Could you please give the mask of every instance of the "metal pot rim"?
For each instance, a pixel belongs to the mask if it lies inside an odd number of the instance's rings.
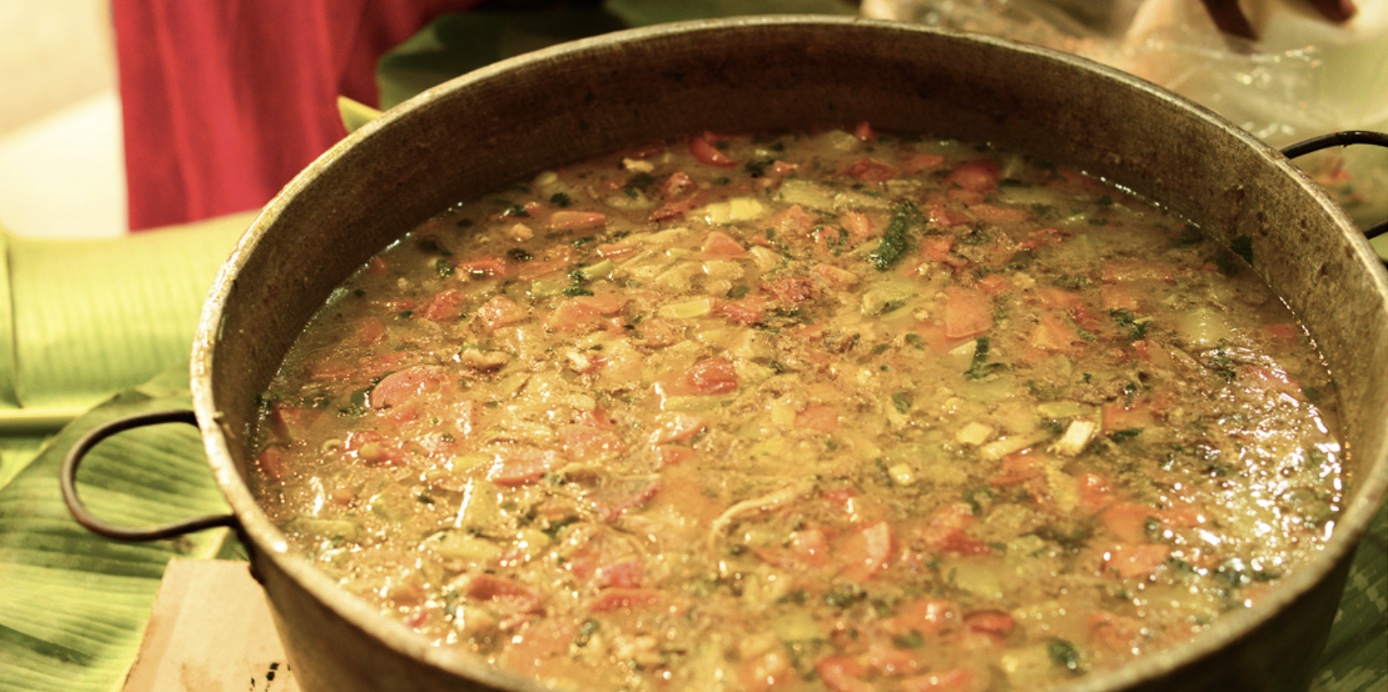
[[[1284,174],[1299,179],[1306,194],[1338,214],[1342,230],[1355,228],[1321,190],[1277,151],[1207,109],[1138,78],[1076,56],[994,37],[863,18],[784,16],[695,21],[629,30],[564,44],[496,63],[424,92],[346,137],[301,172],[263,209],[224,264],[205,303],[192,350],[191,391],[202,437],[216,480],[260,557],[271,561],[322,602],[386,646],[437,667],[492,684],[522,689],[540,689],[531,681],[489,669],[474,656],[430,645],[421,637],[348,594],[305,559],[290,552],[286,539],[260,508],[238,470],[229,448],[237,432],[225,430],[211,383],[227,298],[243,264],[259,249],[285,206],[313,180],[331,170],[343,154],[388,128],[415,117],[451,93],[503,78],[515,70],[562,62],[573,57],[609,51],[622,45],[690,34],[763,28],[817,26],[928,34],[950,40],[983,43],[1001,50],[1039,55],[1078,70],[1093,72],[1182,110],[1238,140]],[[1223,615],[1210,629],[1190,641],[1139,659],[1117,669],[1093,673],[1076,682],[1075,689],[1115,689],[1125,687],[1218,651],[1313,588],[1352,554],[1388,489],[1388,452],[1375,459],[1358,459],[1361,488],[1345,511],[1322,555],[1285,579],[1251,608]],[[1373,278],[1382,304],[1388,294],[1388,275],[1369,257],[1377,258],[1365,241],[1358,250],[1362,264],[1377,268]]]

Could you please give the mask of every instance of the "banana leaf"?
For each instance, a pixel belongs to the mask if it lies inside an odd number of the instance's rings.
[[[175,366],[146,383],[120,393],[79,418],[38,448],[36,456],[0,492],[0,657],[0,687],[30,690],[115,690],[133,662],[166,564],[173,557],[209,558],[240,553],[226,528],[177,539],[135,544],[115,542],[88,532],[69,516],[61,496],[58,478],[64,455],[82,434],[101,423],[132,414],[190,407],[186,363]],[[166,425],[126,432],[102,442],[87,456],[78,479],[83,501],[98,516],[116,525],[140,527],[228,511],[201,454],[201,442],[194,427]]]
[[[114,689],[131,664],[166,562],[174,556],[214,557],[230,546],[224,531],[147,544],[118,544],[89,533],[69,517],[60,496],[57,472],[66,451],[85,430],[121,415],[189,406],[187,359],[200,310],[217,271],[254,215],[240,214],[171,229],[106,240],[51,240],[0,235],[0,414],[0,688],[40,690]],[[117,523],[144,526],[221,510],[222,501],[201,458],[200,440],[190,426],[164,426],[119,435],[94,449],[83,469],[83,497],[99,515]]]
[[[695,0],[677,3],[666,0],[610,0],[557,10],[547,9],[491,9],[444,15],[382,57],[377,66],[377,81],[381,107],[389,109],[420,92],[462,74],[505,58],[568,41],[622,29],[683,20],[785,13],[856,15],[856,4],[842,0]]]
[[[13,404],[32,409],[82,410],[122,389],[143,382],[173,364],[186,359],[203,300],[233,244],[249,224],[250,216],[238,215],[175,230],[161,230],[106,240],[67,240],[8,238],[7,249],[13,356]]]

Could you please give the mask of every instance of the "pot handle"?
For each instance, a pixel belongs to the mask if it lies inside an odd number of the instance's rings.
[[[1311,138],[1285,147],[1281,151],[1285,157],[1294,158],[1335,146],[1345,146],[1355,144],[1368,144],[1388,148],[1388,133],[1356,130],[1337,132]],[[1388,232],[1388,219],[1365,230],[1363,235],[1371,239]]]
[[[240,531],[239,523],[233,514],[212,515],[150,528],[136,529],[112,525],[94,515],[80,500],[76,486],[76,476],[82,460],[100,442],[113,435],[132,429],[146,426],[180,422],[196,426],[197,422],[194,412],[189,410],[174,410],[133,415],[110,421],[89,431],[78,440],[65,456],[60,475],[61,490],[67,508],[76,521],[90,531],[102,536],[123,541],[142,542],[172,538],[211,528],[228,527]]]

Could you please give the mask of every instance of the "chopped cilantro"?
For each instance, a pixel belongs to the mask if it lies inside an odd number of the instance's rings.
[[[435,238],[419,238],[417,245],[420,250],[426,253],[440,255],[446,257],[452,255],[452,252],[440,245]]]
[[[1113,431],[1109,436],[1112,441],[1116,443],[1121,443],[1135,438],[1143,432],[1143,428],[1133,427]]]
[[[1143,339],[1150,321],[1146,320],[1140,320],[1129,310],[1118,308],[1109,311],[1110,316],[1118,327],[1123,330],[1130,341],[1137,341]]]
[[[987,363],[990,347],[988,337],[979,337],[975,343],[975,349],[970,368],[965,372],[965,376],[973,380],[983,379],[997,370],[1003,367],[1003,363]]]
[[[1074,645],[1065,639],[1052,638],[1047,647],[1048,655],[1053,663],[1072,672],[1080,672],[1080,654]]]
[[[743,166],[752,178],[758,178],[764,176],[767,169],[771,167],[774,163],[774,159],[767,158],[749,161]]]
[[[923,224],[924,217],[918,208],[911,202],[902,202],[896,206],[892,218],[884,232],[877,248],[868,255],[870,259],[879,271],[886,271],[900,261],[911,247],[910,232],[914,226]]]
[[[647,190],[657,182],[655,177],[649,173],[643,172],[639,172],[627,179],[624,188],[628,193]]]
[[[823,597],[824,604],[838,608],[845,608],[865,598],[867,594],[857,584],[845,582],[837,584]]]

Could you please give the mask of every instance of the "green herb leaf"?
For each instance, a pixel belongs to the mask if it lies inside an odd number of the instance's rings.
[[[911,243],[910,233],[913,228],[924,224],[925,220],[919,209],[912,203],[908,201],[897,204],[892,218],[884,232],[877,248],[869,254],[869,258],[879,271],[887,271],[900,261],[910,249]]]

